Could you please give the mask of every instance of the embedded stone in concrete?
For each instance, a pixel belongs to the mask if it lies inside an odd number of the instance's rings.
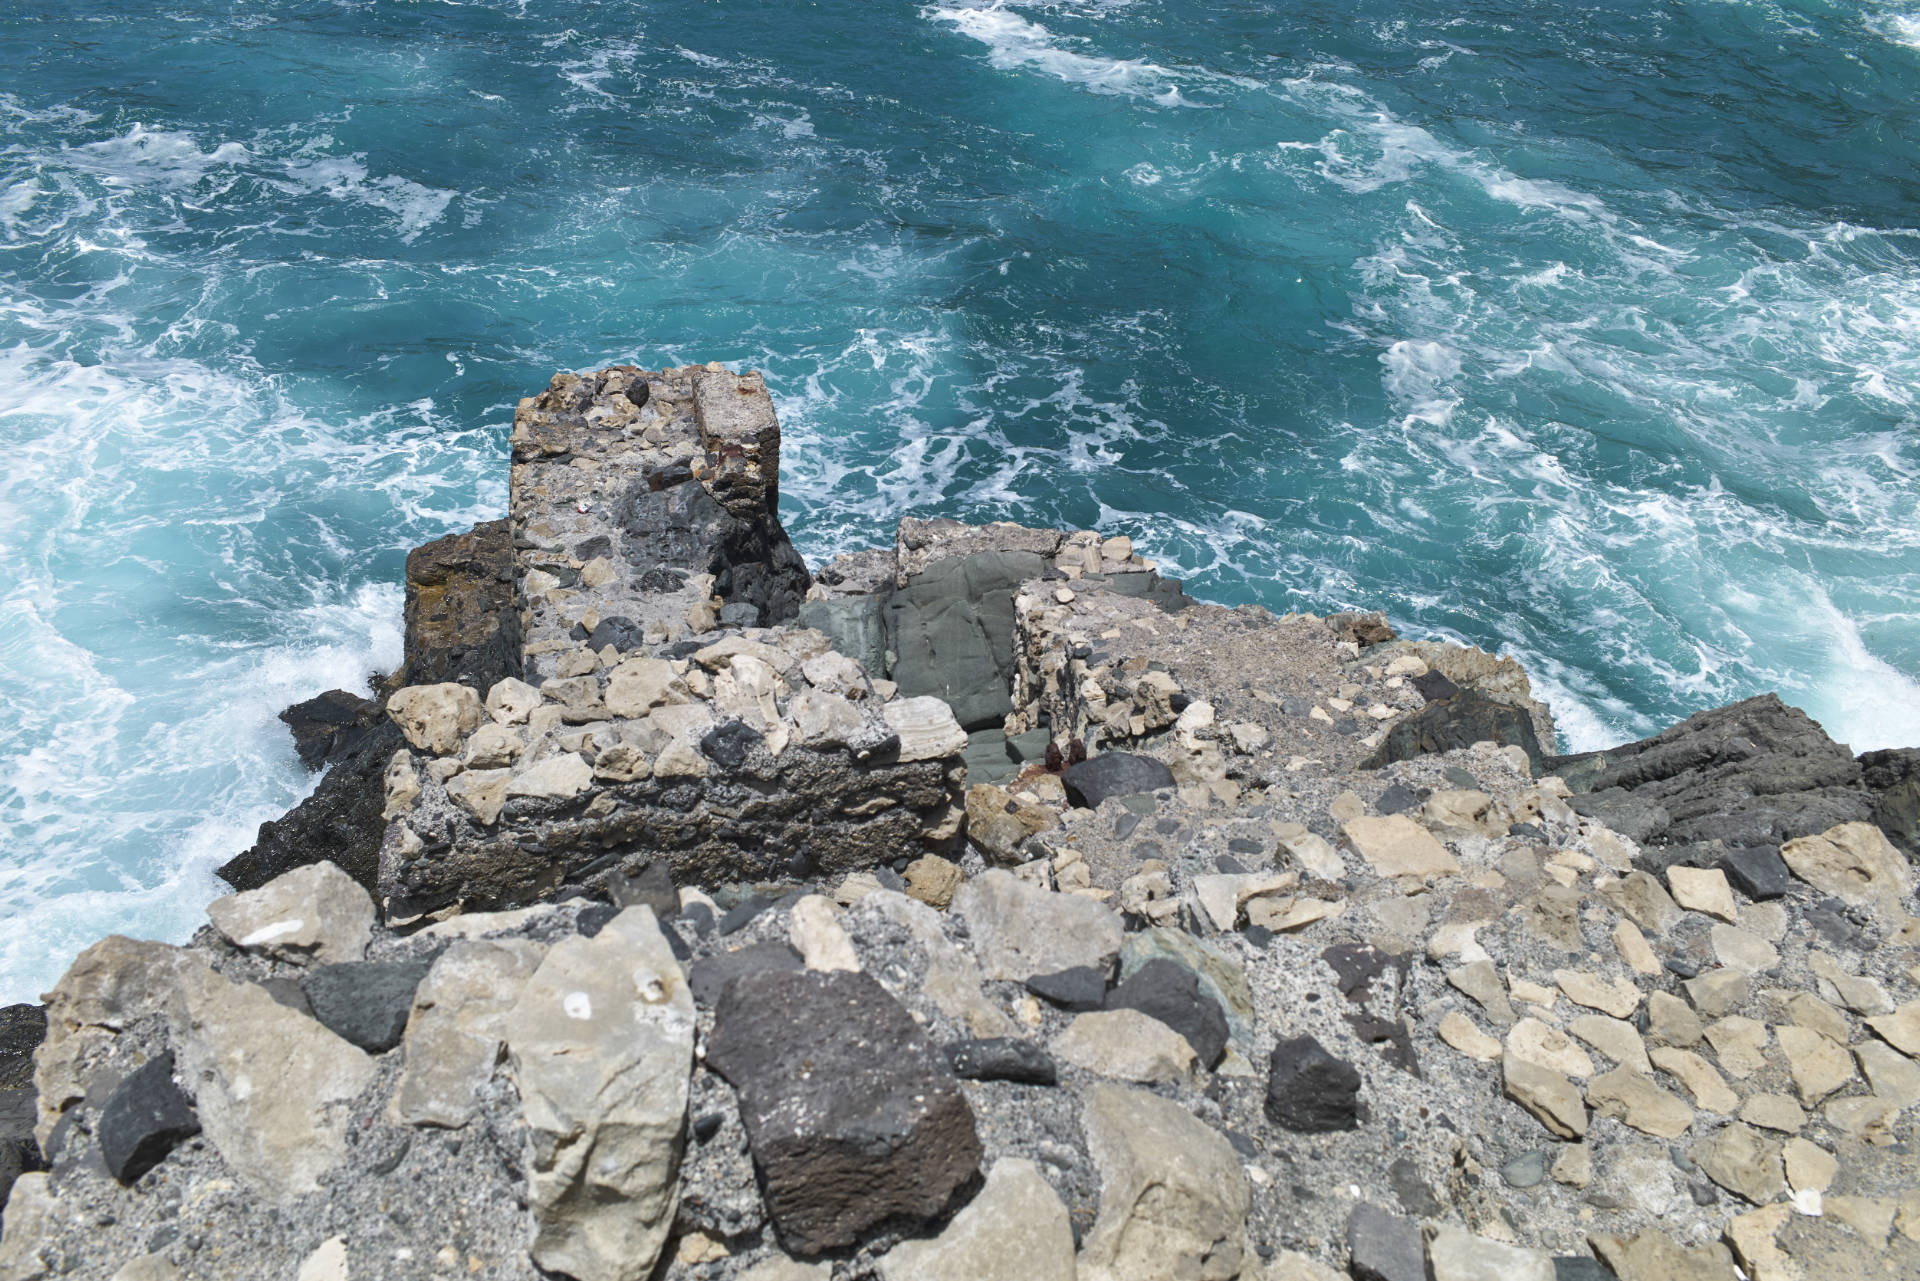
[[[939,759],[960,754],[967,747],[967,738],[947,704],[933,696],[897,699],[882,706],[881,715],[886,724],[899,738],[898,761],[902,763]]]
[[[471,687],[451,682],[431,685],[411,686],[397,691],[387,699],[387,711],[413,748],[446,757],[460,750],[463,738],[479,727],[484,715],[479,695]]]
[[[1225,1281],[1240,1276],[1249,1259],[1246,1221],[1251,1198],[1239,1158],[1226,1140],[1177,1103],[1136,1089],[1100,1084],[1091,1090],[1081,1117],[1089,1151],[1100,1176],[1099,1213],[1080,1256],[1080,1281],[1160,1281],[1169,1276]]]
[[[975,1174],[982,1152],[970,1110],[948,1066],[899,1002],[866,973],[760,970],[734,980],[721,991],[705,1061],[738,1091],[745,1128],[775,1228],[789,1253],[810,1255],[851,1245],[871,1226],[894,1217],[923,1221],[941,1213],[955,1191]]]
[[[1404,814],[1382,816],[1363,816],[1347,820],[1341,827],[1342,837],[1378,875],[1430,877],[1449,875],[1459,870],[1458,860],[1419,823]]]
[[[1097,808],[1106,799],[1173,788],[1176,784],[1173,772],[1165,763],[1150,757],[1120,752],[1105,752],[1067,768],[1060,777],[1071,804],[1085,808]]]
[[[1443,1224],[1436,1229],[1427,1247],[1427,1259],[1432,1281],[1556,1281],[1553,1260],[1543,1252],[1479,1237],[1454,1226]]]
[[[1902,900],[1913,891],[1913,875],[1905,857],[1896,850],[1877,826],[1863,821],[1836,825],[1819,834],[1788,841],[1781,846],[1781,856],[1797,877],[1821,891],[1855,906],[1866,907],[1885,914],[1899,914]]]
[[[182,1142],[200,1132],[201,1127],[191,1099],[174,1082],[174,1055],[165,1052],[134,1071],[116,1087],[103,1105],[95,1127],[101,1155],[108,1172],[123,1185],[133,1183],[159,1163]]]
[[[1737,922],[1738,912],[1726,874],[1717,868],[1697,868],[1677,864],[1666,869],[1671,895],[1678,905],[1687,910],[1702,912],[1731,924]]]
[[[1559,969],[1554,971],[1554,978],[1561,991],[1574,1003],[1591,1008],[1618,1019],[1630,1017],[1639,1004],[1642,995],[1636,985],[1624,978],[1606,979],[1589,972]]]
[[[367,892],[331,862],[320,862],[285,873],[261,888],[215,899],[206,910],[215,928],[234,945],[302,964],[359,961],[365,954],[375,918],[375,908]]]
[[[398,1044],[406,1028],[416,991],[431,964],[423,959],[391,962],[354,962],[318,967],[307,974],[302,986],[314,1017],[324,1026],[353,1045],[373,1053],[383,1053]]]
[[[1217,1002],[1200,991],[1198,979],[1192,972],[1168,959],[1156,958],[1147,962],[1105,996],[1105,1009],[1135,1009],[1179,1032],[1193,1049],[1201,1065],[1212,1070],[1225,1054],[1228,1037],[1227,1019]]]
[[[1689,1091],[1697,1107],[1724,1115],[1733,1116],[1740,1103],[1739,1096],[1732,1091],[1711,1064],[1697,1054],[1670,1046],[1661,1046],[1651,1051],[1651,1065],[1670,1075]]]
[[[1078,1015],[1052,1043],[1051,1051],[1060,1061],[1099,1075],[1143,1083],[1162,1083],[1190,1079],[1197,1056],[1182,1034],[1136,1009],[1088,1012]]]
[[[1360,1074],[1350,1065],[1331,1055],[1312,1035],[1280,1039],[1271,1055],[1264,1109],[1270,1122],[1297,1133],[1323,1133],[1355,1129],[1360,1124]]]
[[[674,1221],[695,1027],[693,997],[650,908],[637,906],[624,909],[591,938],[575,935],[553,945],[525,984],[505,1024],[506,1041],[527,1127],[528,1198],[535,1225],[530,1254],[538,1266],[586,1281],[641,1281],[650,1275]]]
[[[1866,1019],[1866,1024],[1889,1044],[1911,1058],[1920,1059],[1920,1000],[1906,1002],[1891,1013]]]
[[[1033,886],[1004,870],[992,869],[965,882],[955,895],[951,909],[967,920],[986,979],[1024,981],[1033,976],[1086,966],[1106,971],[1122,946],[1123,932],[1119,917],[1101,902],[1079,895],[1055,893]]]
[[[939,1235],[929,1240],[903,1242],[879,1260],[881,1281],[1076,1281],[1074,1241],[1067,1210],[1033,1162],[1008,1156],[995,1162],[980,1192]]]
[[[1525,1108],[1553,1133],[1562,1138],[1577,1139],[1584,1137],[1588,1127],[1588,1115],[1580,1090],[1564,1077],[1507,1052],[1502,1058],[1503,1084],[1507,1096]]]
[[[1775,1037],[1788,1062],[1797,1093],[1805,1106],[1811,1107],[1855,1078],[1854,1060],[1846,1049],[1817,1031],[1791,1024],[1784,1024],[1775,1028]]]
[[[1690,1152],[1691,1159],[1717,1184],[1757,1205],[1764,1205],[1786,1194],[1786,1186],[1783,1174],[1780,1144],[1746,1125],[1735,1121],[1693,1146]]]
[[[1674,1139],[1685,1133],[1693,1122],[1693,1109],[1654,1082],[1650,1075],[1622,1067],[1596,1077],[1586,1085],[1586,1102],[1599,1114],[1617,1119],[1634,1128],[1661,1138]]]

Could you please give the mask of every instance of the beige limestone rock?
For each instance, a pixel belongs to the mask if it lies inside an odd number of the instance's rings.
[[[1723,967],[1751,974],[1765,973],[1777,966],[1780,958],[1777,949],[1765,939],[1738,927],[1722,924],[1711,927],[1709,936],[1717,958]]]
[[[1619,1065],[1650,1073],[1652,1066],[1642,1037],[1631,1023],[1602,1015],[1583,1015],[1571,1020],[1567,1030],[1575,1037],[1598,1050]]]
[[[1617,1068],[1593,1079],[1586,1087],[1586,1103],[1599,1114],[1616,1119],[1633,1128],[1660,1138],[1674,1139],[1685,1133],[1693,1122],[1693,1109],[1657,1084],[1650,1075],[1625,1068]]]
[[[1197,1056],[1185,1037],[1158,1020],[1133,1009],[1085,1012],[1075,1016],[1068,1028],[1051,1042],[1051,1053],[1063,1062],[1106,1077],[1142,1083],[1163,1083],[1186,1080],[1192,1076]]]
[[[1803,1128],[1807,1120],[1806,1112],[1791,1096],[1767,1093],[1753,1095],[1746,1099],[1739,1111],[1739,1118],[1751,1125],[1786,1133],[1796,1133]]]
[[[527,1126],[528,1197],[535,1227],[530,1253],[540,1267],[586,1281],[645,1281],[665,1244],[678,1202],[678,1170],[686,1116],[695,1026],[694,1004],[682,973],[648,907],[626,908],[591,939],[575,935],[554,944],[528,981],[507,1020],[507,1044]]]
[[[1324,880],[1340,881],[1346,873],[1344,861],[1333,845],[1320,836],[1302,829],[1298,834],[1283,834],[1278,837],[1279,846],[1309,874]]]
[[[1894,1102],[1871,1095],[1832,1098],[1821,1111],[1828,1124],[1859,1141],[1886,1147],[1894,1141],[1893,1127],[1900,1110]]]
[[[1702,868],[1674,865],[1668,869],[1668,882],[1672,897],[1679,906],[1688,910],[1701,912],[1733,925],[1738,920],[1738,911],[1731,889],[1724,872],[1717,868]]]
[[[543,699],[538,689],[519,678],[508,677],[496,683],[488,692],[485,702],[486,711],[497,724],[514,725],[526,723],[534,710],[541,706]]]
[[[1345,903],[1309,897],[1257,897],[1246,903],[1246,915],[1250,924],[1278,933],[1288,933],[1318,921],[1343,914]]]
[[[389,1109],[401,1123],[455,1128],[465,1125],[476,1114],[478,1092],[492,1076],[503,1051],[506,1019],[545,952],[545,945],[518,938],[493,942],[460,939],[443,951],[417,990],[405,1037],[405,1066]]]
[[[1623,978],[1607,979],[1589,972],[1556,968],[1554,975],[1557,985],[1572,1002],[1620,1019],[1628,1018],[1640,1004],[1641,993],[1633,983]]]
[[[789,918],[789,941],[802,958],[807,969],[818,971],[858,971],[862,968],[850,935],[838,919],[838,910],[832,900],[824,896],[811,894],[801,897],[791,908]]]
[[[930,696],[896,699],[882,706],[881,715],[887,725],[899,736],[900,744],[898,759],[901,763],[937,759],[962,753],[967,745],[967,737],[954,718],[951,708],[943,700]]]
[[[1245,1226],[1251,1198],[1240,1162],[1227,1141],[1178,1104],[1140,1090],[1099,1084],[1090,1093],[1081,1122],[1100,1178],[1099,1213],[1080,1257],[1078,1281],[1159,1281],[1172,1276],[1194,1281],[1232,1281],[1251,1261]]]
[[[1905,1003],[1889,1014],[1869,1018],[1864,1021],[1878,1035],[1900,1052],[1912,1058],[1920,1058],[1920,1000]]]
[[[1296,873],[1221,873],[1196,875],[1192,879],[1195,895],[1214,929],[1223,932],[1234,930],[1238,922],[1243,908],[1250,899],[1291,889],[1299,881]]]
[[[1338,823],[1343,823],[1364,815],[1366,809],[1365,802],[1354,792],[1348,790],[1341,793],[1329,804],[1328,815]]]
[[[1774,1239],[1792,1212],[1792,1206],[1782,1203],[1733,1217],[1726,1225],[1724,1237],[1752,1281],[1801,1281],[1806,1273],[1782,1251]]]
[[[1564,1145],[1549,1171],[1555,1181],[1567,1186],[1581,1188],[1589,1187],[1593,1177],[1591,1145],[1584,1142]]]
[[[1803,1104],[1811,1107],[1856,1077],[1853,1058],[1844,1047],[1813,1030],[1786,1023],[1774,1029],[1774,1035],[1787,1059],[1797,1092]]]
[[[1882,1248],[1888,1243],[1898,1211],[1897,1204],[1891,1197],[1849,1196],[1826,1196],[1823,1201],[1824,1212],[1846,1224],[1876,1248]]]
[[[1534,1115],[1552,1133],[1564,1139],[1583,1139],[1588,1129],[1588,1116],[1579,1088],[1565,1077],[1506,1052],[1502,1057],[1503,1085],[1506,1095]]]
[[[1612,936],[1622,960],[1637,973],[1650,977],[1659,975],[1663,968],[1641,931],[1631,921],[1623,919],[1617,923]]]
[[[1734,1276],[1734,1263],[1729,1249],[1717,1241],[1685,1248],[1663,1233],[1648,1230],[1629,1240],[1599,1234],[1588,1239],[1593,1251],[1620,1281],[1730,1281]]]
[[[1507,826],[1495,811],[1491,797],[1482,791],[1449,789],[1434,791],[1422,807],[1421,819],[1429,829],[1448,837],[1478,836],[1483,837],[1505,836]]]
[[[1643,870],[1634,870],[1617,880],[1603,880],[1595,884],[1596,892],[1643,929],[1657,936],[1662,935],[1679,923],[1683,914],[1666,890],[1653,876]]]
[[[1694,1052],[1663,1045],[1653,1050],[1650,1057],[1653,1066],[1673,1077],[1690,1092],[1696,1107],[1727,1116],[1733,1116],[1741,1101],[1710,1063]]]
[[[1454,1010],[1441,1018],[1437,1031],[1444,1042],[1461,1053],[1478,1060],[1490,1062],[1500,1059],[1502,1052],[1501,1041],[1481,1031],[1463,1014]]]
[[[414,748],[441,756],[451,755],[459,751],[464,737],[479,727],[484,714],[479,695],[470,687],[454,683],[406,687],[389,696],[386,712]]]
[[[531,766],[515,772],[508,781],[507,795],[547,799],[567,799],[578,795],[591,785],[593,776],[592,765],[579,753],[565,752],[543,758]]]
[[[1903,1109],[1920,1104],[1920,1065],[1879,1041],[1866,1041],[1852,1047],[1852,1051],[1874,1094]]]
[[[1529,1016],[1520,1020],[1508,1033],[1504,1047],[1506,1054],[1564,1077],[1583,1078],[1593,1075],[1595,1069],[1591,1059],[1565,1033]]]
[[[607,711],[615,717],[638,717],[647,715],[657,707],[688,702],[692,699],[691,691],[670,662],[658,658],[635,656],[624,659],[610,674],[605,694]]]
[[[994,1163],[980,1191],[934,1239],[905,1241],[878,1260],[881,1281],[1077,1281],[1074,1242],[1067,1210],[1033,1162],[1005,1156]]]
[[[1454,968],[1446,973],[1449,984],[1478,1003],[1497,1026],[1510,1026],[1518,1017],[1510,1002],[1505,984],[1492,960],[1484,960]]]
[[[1789,840],[1781,846],[1781,855],[1796,876],[1826,894],[1836,896],[1853,905],[1870,908],[1889,918],[1904,918],[1900,901],[1913,890],[1913,875],[1904,856],[1895,849],[1876,825],[1862,821],[1838,825],[1818,835]]]
[[[1735,1015],[1723,1018],[1707,1026],[1704,1035],[1714,1051],[1718,1064],[1728,1075],[1743,1079],[1763,1069],[1766,1064],[1765,1049],[1771,1038],[1766,1025],[1748,1017]]]
[[[1704,1028],[1694,1010],[1679,998],[1669,993],[1656,990],[1648,996],[1649,1036],[1655,1041],[1682,1048],[1689,1048],[1697,1045],[1703,1040]]]
[[[1695,1009],[1705,1018],[1716,1018],[1731,1014],[1746,1002],[1752,991],[1751,976],[1742,971],[1721,967],[1685,981],[1682,985]]]
[[[1509,988],[1514,999],[1530,1004],[1545,1012],[1551,1012],[1557,1000],[1557,989],[1515,977],[1510,979]]]
[[[1079,965],[1104,966],[1118,953],[1124,936],[1120,920],[1113,910],[1088,897],[1054,893],[1026,884],[1007,871],[994,868],[965,882],[955,896],[952,908],[967,920],[985,976],[990,979],[1023,981],[1036,974],[1053,973]]]
[[[1059,815],[1049,807],[1016,798],[1005,789],[993,784],[976,784],[968,788],[965,801],[968,839],[989,863],[1010,867],[1022,861],[1021,846],[1029,837],[1059,827]]]
[[[180,966],[168,1009],[172,1043],[180,1077],[195,1100],[204,1133],[232,1168],[260,1194],[276,1199],[317,1191],[319,1176],[344,1159],[349,1105],[372,1081],[376,1069],[369,1056],[305,1016],[277,1003],[263,986],[231,982],[196,961]]]
[[[514,778],[511,769],[469,770],[447,781],[445,788],[448,798],[468,813],[482,826],[491,826],[498,820]]]
[[[790,1258],[780,1256],[761,1261],[739,1274],[739,1281],[831,1281],[831,1263],[805,1264]]]
[[[1480,1237],[1448,1224],[1441,1224],[1434,1229],[1427,1245],[1428,1272],[1431,1281],[1554,1281],[1555,1267],[1551,1258],[1543,1252]]]
[[[1851,1040],[1851,1027],[1846,1015],[1811,993],[1802,992],[1790,997],[1787,1006],[1788,1015],[1793,1023],[1817,1032],[1835,1041],[1844,1042]]]
[[[335,864],[325,861],[289,871],[257,889],[215,899],[206,909],[213,926],[233,945],[301,964],[313,962],[325,964],[362,960],[370,939],[376,908],[366,891]]]
[[[384,798],[385,802],[382,817],[390,820],[410,812],[423,789],[419,777],[413,765],[411,753],[404,748],[393,752],[383,774]]]
[[[1780,1144],[1743,1123],[1733,1122],[1692,1146],[1690,1157],[1715,1183],[1757,1205],[1764,1205],[1786,1195]]]
[[[296,1275],[295,1281],[354,1281],[345,1237],[335,1236],[324,1241],[304,1258]]]
[[[525,744],[521,734],[509,727],[491,721],[480,726],[467,740],[463,762],[467,769],[495,769],[509,767],[524,749]]]
[[[964,877],[958,865],[937,855],[928,854],[918,858],[909,865],[903,874],[909,896],[938,910],[946,910]]]
[[[1788,1182],[1796,1192],[1814,1191],[1824,1193],[1831,1185],[1838,1172],[1838,1162],[1831,1153],[1804,1138],[1795,1136],[1786,1141],[1783,1152],[1785,1174]]]
[[[1260,1272],[1251,1274],[1242,1273],[1246,1281],[1346,1281],[1345,1275],[1337,1272],[1307,1255],[1288,1250],[1279,1250]]]
[[[1404,814],[1373,817],[1363,816],[1346,820],[1341,826],[1342,838],[1380,876],[1435,877],[1449,875],[1459,870],[1459,864],[1452,854],[1421,825]]]

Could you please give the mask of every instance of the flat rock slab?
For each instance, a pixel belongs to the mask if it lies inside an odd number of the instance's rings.
[[[1103,904],[1087,897],[1052,892],[1029,884],[1003,869],[992,869],[967,881],[955,894],[952,909],[966,919],[986,979],[1024,981],[1033,976],[1083,966],[1105,971],[1121,948],[1124,934],[1119,916]]]
[[[1066,1206],[1031,1161],[1004,1157],[993,1165],[980,1192],[943,1232],[931,1240],[904,1242],[879,1262],[881,1281],[1076,1281],[1074,1242]]]
[[[1403,814],[1353,818],[1341,825],[1344,839],[1378,875],[1427,877],[1449,875],[1459,870],[1458,861],[1438,840],[1415,820]]]
[[[943,1057],[896,999],[864,972],[824,972],[763,969],[739,977],[722,989],[707,1047],[706,1064],[734,1086],[769,1212],[787,1251],[806,1256],[852,1245],[870,1228],[887,1220],[926,1221],[941,1213],[957,1189],[974,1176],[982,1154],[971,1111]]]
[[[102,1156],[109,1173],[122,1184],[131,1184],[162,1161],[180,1143],[200,1132],[201,1127],[191,1099],[175,1084],[173,1055],[167,1052],[151,1060],[124,1079],[104,1103],[96,1128]]]
[[[1425,1251],[1419,1226],[1412,1221],[1392,1214],[1369,1203],[1363,1202],[1355,1206],[1347,1221],[1347,1241],[1350,1258],[1350,1272],[1357,1281],[1427,1281]]]
[[[316,968],[305,977],[303,989],[314,1017],[324,1026],[353,1045],[372,1053],[382,1053],[398,1045],[407,1025],[415,993],[431,966],[430,960],[411,960],[395,962],[350,962]]]
[[[1096,808],[1107,799],[1172,788],[1176,785],[1173,773],[1166,764],[1154,758],[1124,752],[1107,752],[1069,767],[1061,776],[1069,800],[1075,807]]]

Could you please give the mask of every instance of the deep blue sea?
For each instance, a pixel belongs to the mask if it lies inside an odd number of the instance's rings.
[[[511,407],[557,369],[718,359],[765,369],[788,436],[782,515],[810,558],[883,539],[903,512],[1124,531],[1208,598],[1288,609],[1383,606],[1400,627],[1518,654],[1551,699],[1572,749],[1628,740],[1704,707],[1774,688],[1856,748],[1920,742],[1920,1],[1183,0],[698,2],[13,0],[0,16],[0,1001],[29,999],[102,932],[183,938],[217,889],[210,870],[310,787],[276,711],[399,659],[402,557],[410,546],[502,512]]]

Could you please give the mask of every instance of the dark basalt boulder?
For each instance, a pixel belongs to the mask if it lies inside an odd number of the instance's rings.
[[[1655,736],[1604,751],[1549,759],[1546,769],[1566,781],[1575,811],[1597,818],[1639,842],[1666,845],[1721,843],[1726,849],[1778,846],[1782,841],[1821,832],[1839,823],[1874,820],[1874,796],[1862,785],[1862,768],[1845,745],[1833,742],[1816,722],[1771,693],[1701,713]]]
[[[158,1164],[178,1145],[202,1130],[192,1101],[174,1081],[172,1053],[164,1053],[146,1063],[119,1083],[102,1107],[96,1128],[102,1158],[109,1173],[121,1184],[131,1184]]]
[[[734,1087],[769,1214],[788,1253],[809,1256],[854,1245],[879,1225],[919,1226],[944,1212],[956,1192],[975,1177],[983,1153],[972,1113],[943,1055],[898,1001],[866,973],[761,970],[737,977],[720,992],[705,1063]]]
[[[331,758],[344,754],[377,725],[383,713],[379,700],[366,698],[335,688],[283,710],[278,717],[292,732],[297,753],[308,769],[319,769]]]
[[[1430,703],[1418,712],[1392,726],[1376,750],[1359,767],[1370,770],[1425,754],[1458,750],[1482,741],[1521,747],[1538,774],[1547,760],[1531,717],[1525,710],[1469,690],[1460,690],[1448,698]]]
[[[406,563],[404,663],[391,681],[391,688],[449,682],[471,685],[483,693],[503,677],[521,675],[519,613],[514,597],[512,546],[507,519],[480,523],[467,532],[436,539],[410,552]]]
[[[963,729],[976,730],[1000,724],[1011,711],[1013,598],[1022,582],[1041,576],[1047,561],[1035,552],[1014,550],[976,553],[935,562],[890,595],[883,606],[887,645],[896,657],[889,673],[905,696],[933,695],[947,701]]]
[[[633,479],[616,507],[626,566],[651,565],[689,573],[714,573],[716,593],[727,606],[741,605],[753,609],[751,620],[738,611],[734,616],[744,625],[771,626],[794,619],[811,583],[810,574],[777,518],[766,510],[744,516],[724,505],[687,471],[653,471]]]
[[[1271,1055],[1264,1114],[1274,1124],[1297,1133],[1325,1133],[1356,1129],[1360,1119],[1359,1089],[1362,1081],[1356,1069],[1330,1054],[1311,1035],[1280,1040]]]
[[[399,728],[384,717],[346,752],[334,758],[312,795],[281,818],[262,823],[254,845],[219,868],[218,875],[237,890],[254,890],[292,869],[327,860],[333,861],[370,892],[376,890],[379,848],[386,827],[383,773],[393,753],[406,745]]]
[[[46,1038],[47,1016],[45,1006],[22,1003],[0,1007],[0,1090],[31,1088],[34,1074],[33,1053]]]
[[[349,962],[318,967],[305,976],[302,987],[313,1017],[344,1040],[371,1053],[383,1053],[399,1044],[406,1027],[416,990],[432,965],[430,959],[387,962]]]
[[[1892,842],[1912,859],[1920,860],[1920,747],[1866,752],[1857,758],[1862,770],[1862,783],[1873,796],[1874,820]]]

